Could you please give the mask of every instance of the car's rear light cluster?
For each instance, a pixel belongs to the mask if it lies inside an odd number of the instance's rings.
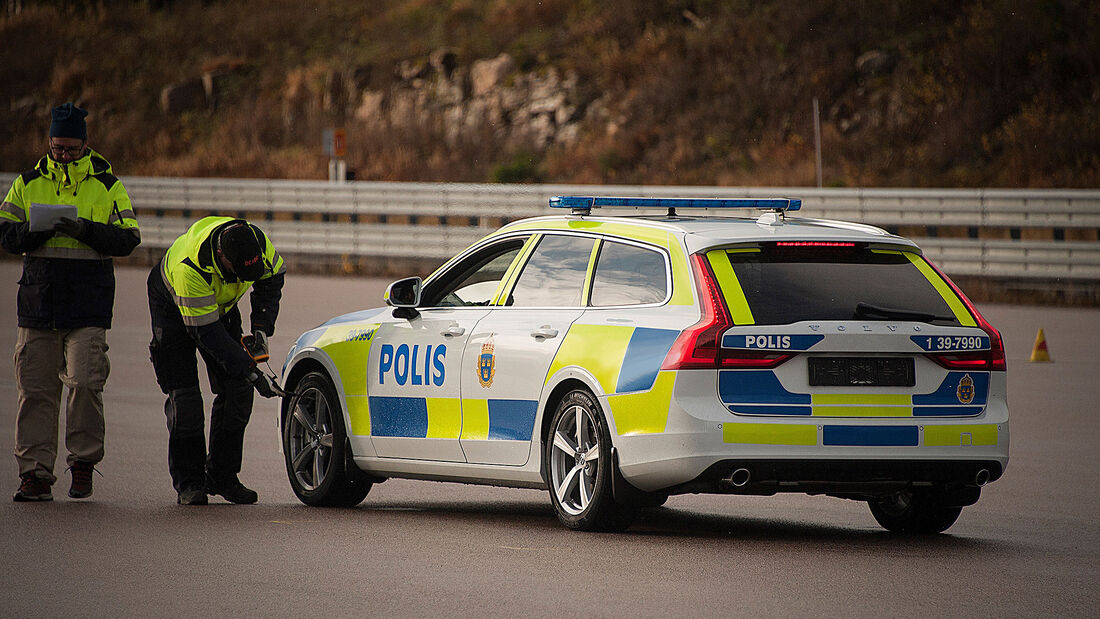
[[[723,299],[713,271],[704,255],[696,254],[691,257],[694,277],[699,294],[702,316],[698,322],[682,331],[667,354],[662,366],[663,370],[692,369],[743,368],[765,369],[773,368],[793,357],[793,354],[764,351],[739,351],[721,348],[721,335],[734,324]]]
[[[961,370],[1006,371],[1006,358],[1001,334],[986,320],[969,299],[938,267],[929,261],[926,261],[952,289],[974,318],[977,324],[990,338],[990,350],[981,351],[928,354],[928,357],[946,369]]]

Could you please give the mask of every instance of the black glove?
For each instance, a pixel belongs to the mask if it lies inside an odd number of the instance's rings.
[[[264,373],[254,369],[248,375],[247,379],[255,388],[260,395],[266,398],[273,398],[279,395],[277,386],[273,382],[271,378]]]
[[[78,218],[75,220],[63,217],[54,226],[54,231],[75,238],[80,238],[85,229],[85,223],[83,219]]]
[[[267,336],[263,331],[255,330],[252,335],[242,337],[241,342],[248,353],[256,363],[261,363],[269,360],[269,350]]]

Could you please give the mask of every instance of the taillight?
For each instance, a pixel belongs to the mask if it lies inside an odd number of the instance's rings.
[[[987,321],[970,300],[952,280],[930,261],[925,260],[948,285],[963,303],[975,320],[979,328],[986,332],[990,339],[990,350],[980,351],[933,354],[927,355],[935,362],[948,369],[994,371],[1006,371],[1006,359],[1001,334]]]
[[[950,370],[976,370],[985,371],[1006,370],[1002,354],[999,366],[997,362],[997,357],[993,350],[984,351],[928,354],[928,357],[943,367]],[[991,347],[993,338],[991,335]]]
[[[764,369],[773,368],[791,358],[794,354],[765,351],[744,351],[721,348],[721,335],[734,324],[724,302],[714,274],[704,254],[696,254],[691,257],[696,285],[699,292],[702,315],[699,321],[682,332],[673,344],[662,365],[663,370],[690,369],[745,368]]]
[[[717,369],[721,346],[720,337],[732,324],[732,320],[724,303],[714,275],[704,255],[696,254],[691,257],[696,285],[699,292],[702,315],[699,321],[686,329],[676,338],[661,368],[666,370],[687,369]]]
[[[722,349],[720,367],[727,368],[754,369],[768,369],[776,367],[795,356],[792,353],[764,352]]]

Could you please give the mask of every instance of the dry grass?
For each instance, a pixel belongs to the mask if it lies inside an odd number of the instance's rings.
[[[485,181],[530,152],[532,173],[549,182],[754,185],[814,185],[812,99],[821,100],[825,185],[1089,187],[1100,186],[1100,5],[1072,0],[932,0],[918,3],[836,0],[809,2],[570,0],[416,0],[349,3],[336,0],[178,1],[167,3],[72,2],[27,4],[20,14],[0,14],[0,37],[5,42],[0,75],[0,170],[21,170],[42,154],[48,108],[67,99],[89,106],[92,143],[124,174],[254,177],[325,178],[328,162],[319,150],[321,129],[345,123],[349,131],[349,164],[361,179]],[[578,105],[600,101],[607,115],[590,115],[576,146],[540,148],[499,137],[481,126],[452,141],[436,118],[398,130],[368,128],[341,118],[339,109],[322,105],[326,74],[359,75],[361,88],[384,89],[393,82],[393,68],[400,60],[422,60],[444,45],[455,50],[463,64],[508,51],[524,71],[552,65],[581,75]],[[217,109],[167,117],[158,108],[161,87],[214,69],[233,69],[238,77]],[[867,52],[882,52],[888,68],[876,73],[857,70],[857,59]]]

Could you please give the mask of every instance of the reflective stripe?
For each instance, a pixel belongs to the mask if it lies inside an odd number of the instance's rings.
[[[272,247],[273,253],[272,262],[271,262],[273,273],[275,274],[286,273],[286,268],[285,263],[283,263],[280,255],[277,250]]]
[[[910,417],[914,414],[911,404],[912,396],[908,394],[826,394],[820,393],[811,395],[812,416],[855,417]]]
[[[202,297],[184,297],[173,294],[173,297],[176,304],[181,307],[198,308],[216,305],[216,299],[215,295],[210,295]]]
[[[644,392],[609,396],[607,400],[614,420],[617,434],[624,435],[663,433],[666,429],[676,373],[672,371],[660,371],[651,390]]]
[[[947,284],[921,256],[908,252],[903,252],[906,257],[929,281],[949,306],[961,326],[977,326],[976,322],[959,298]]]
[[[136,217],[134,212],[132,209],[120,210],[112,210],[110,217],[108,219],[108,223],[114,224],[120,221],[131,220],[136,224]]]
[[[9,201],[5,201],[0,207],[0,211],[12,215],[21,223],[27,221],[25,210]]]
[[[666,248],[669,252],[672,271],[673,294],[667,305],[676,306],[688,306],[694,304],[694,288],[691,268],[688,264],[686,255],[681,245],[671,233],[666,236]]]
[[[46,258],[81,259],[87,259],[102,260],[110,258],[110,257],[86,246],[82,247],[64,247],[45,245],[27,253],[28,256]]]
[[[735,272],[729,260],[727,250],[715,250],[705,254],[715,275],[727,307],[730,312],[735,325],[750,325],[755,324],[755,319]]]
[[[499,284],[493,299],[492,305],[498,305],[503,306],[506,301],[506,292],[510,291],[521,269],[533,251],[541,237],[539,234],[533,234],[527,238],[520,250],[507,269]]]
[[[919,442],[919,434],[917,426],[824,426],[822,432],[822,445],[850,446],[917,446]]]
[[[371,434],[369,399],[365,396],[346,396],[345,401],[347,406],[350,423],[350,434],[360,436],[366,436]]]
[[[458,439],[462,425],[461,401],[457,398],[426,398],[428,425],[426,437],[432,438]]]
[[[489,436],[489,412],[487,399],[462,399],[462,425],[460,439],[465,440],[487,440]]]
[[[755,424],[729,423],[722,423],[723,443],[731,443],[772,445],[816,445],[818,441],[817,425],[775,424]]]
[[[181,314],[182,319],[185,325],[196,327],[214,323],[218,321],[220,317],[219,312],[215,311],[201,315],[193,316]]]
[[[586,268],[586,274],[582,290],[581,303],[586,306],[590,304],[590,296],[594,275],[596,260],[602,246],[604,242],[602,238],[598,238],[593,245],[589,258],[588,264]]]
[[[614,393],[627,348],[634,330],[633,326],[609,325],[587,325],[582,324],[571,326],[550,367],[546,377],[547,380],[562,368],[575,365],[587,369],[599,381],[602,392],[606,394]]]
[[[983,445],[996,445],[998,441],[998,426],[994,424],[971,424],[967,425],[925,425],[923,434],[925,446],[960,446]]]

